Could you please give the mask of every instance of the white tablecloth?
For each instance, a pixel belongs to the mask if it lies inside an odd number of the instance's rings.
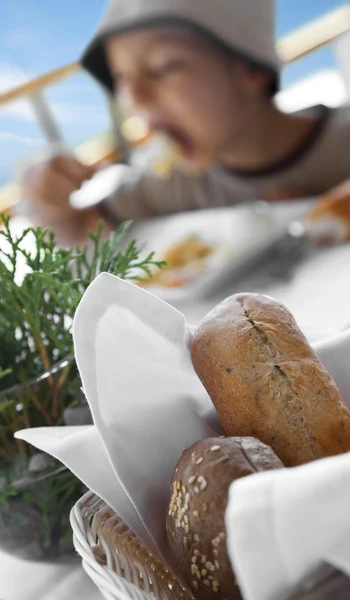
[[[215,292],[210,298],[178,304],[177,308],[184,313],[189,322],[196,324],[211,308],[228,295],[240,291],[254,291],[268,294],[285,303],[293,312],[299,324],[314,338],[317,331],[326,332],[344,328],[350,324],[350,244],[322,250],[299,267],[294,277],[288,281],[264,285],[253,279],[242,282],[237,286],[227,285],[226,289]],[[99,600],[103,598],[85,574],[77,558],[72,560],[67,564],[51,564],[28,563],[0,552],[0,600]]]
[[[0,551],[0,600],[102,600],[102,596],[96,587],[82,569],[80,559],[76,556],[72,556],[67,563],[60,563],[47,564],[23,561]]]

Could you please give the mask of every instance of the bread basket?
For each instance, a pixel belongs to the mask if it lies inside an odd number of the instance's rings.
[[[75,549],[82,558],[82,566],[107,600],[170,600],[195,600],[193,596],[168,569],[140,540],[114,512],[108,505],[92,492],[88,492],[76,503],[71,512],[71,522]],[[287,600],[350,600],[350,579],[343,574],[334,570],[326,569],[325,575],[318,578],[318,582],[308,585]]]
[[[186,589],[182,585],[164,565],[139,539],[113,511],[110,507],[92,492],[88,492],[76,503],[71,512],[71,523],[73,531],[73,539],[75,548],[82,558],[82,563],[85,570],[107,600],[144,600],[155,597],[159,600],[194,600],[192,594]]]

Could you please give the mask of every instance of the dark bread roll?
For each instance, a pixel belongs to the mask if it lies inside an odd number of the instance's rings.
[[[224,520],[229,488],[234,480],[259,472],[283,467],[282,463],[270,448],[253,438],[209,438],[195,444],[184,452],[174,472],[171,487],[171,496],[166,524],[169,545],[184,579],[196,597],[201,600],[208,600],[216,596],[220,600],[241,600],[241,595],[234,576],[226,548],[225,524]]]
[[[246,293],[230,297],[216,307],[202,322],[193,339],[191,351],[194,368],[209,394],[217,410],[224,429],[228,435],[252,436],[271,446],[286,466],[295,466],[312,460],[345,452],[350,450],[350,413],[343,401],[335,383],[299,329],[290,311],[280,303],[268,297]]]

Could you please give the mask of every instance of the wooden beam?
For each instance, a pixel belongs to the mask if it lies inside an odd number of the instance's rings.
[[[334,11],[323,16],[318,19],[283,37],[277,43],[277,50],[283,61],[287,63],[293,62],[331,42],[350,29],[350,3],[339,8]]]
[[[6,92],[0,93],[0,107],[10,102],[21,99],[24,95],[25,96],[34,94],[45,87],[49,86],[78,72],[81,68],[79,63],[75,62],[52,71],[29,81]]]
[[[350,29],[350,4],[346,4],[320,18],[281,38],[277,43],[277,49],[283,60],[287,63],[292,62],[332,41]],[[64,66],[32,80],[6,92],[0,93],[0,106],[21,98],[26,95],[32,94],[43,88],[53,84],[78,72],[82,68],[78,62],[75,62]]]

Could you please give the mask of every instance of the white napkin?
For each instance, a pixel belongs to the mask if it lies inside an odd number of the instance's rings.
[[[349,517],[350,495],[350,453],[318,461],[297,468],[263,473],[236,481],[231,485],[226,516],[227,541],[230,558],[245,600],[282,600],[304,580],[318,570],[322,564],[326,563],[345,572],[350,578],[350,522]]]
[[[52,454],[66,464],[90,488],[108,503],[148,546],[169,562],[164,525],[172,472],[183,450],[199,439],[222,432],[210,399],[194,372],[190,358],[189,345],[194,329],[186,324],[184,316],[173,308],[144,290],[110,275],[104,274],[99,276],[86,292],[76,314],[73,331],[76,357],[85,393],[94,417],[94,426],[71,428],[47,428],[18,432],[18,437]],[[336,380],[349,407],[350,403],[350,370],[343,355],[350,356],[350,331],[317,343],[315,347],[321,359]],[[246,578],[242,570],[242,581]]]
[[[192,328],[186,324],[184,316],[166,303],[134,285],[110,275],[102,274],[89,287],[76,313],[73,329],[76,359],[82,380],[84,391],[92,412],[95,425],[90,430],[85,427],[85,444],[77,439],[73,449],[72,437],[64,439],[55,428],[21,431],[16,436],[52,454],[66,464],[85,484],[106,501],[148,546],[170,562],[165,535],[165,520],[171,476],[182,451],[198,440],[206,437],[223,433],[211,401],[193,370],[189,350]],[[98,455],[96,469],[90,462],[91,450],[89,443]]]

